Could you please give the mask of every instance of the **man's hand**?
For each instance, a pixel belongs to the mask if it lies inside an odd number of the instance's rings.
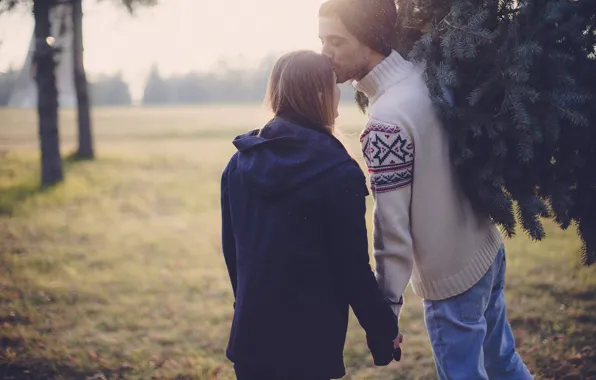
[[[397,338],[394,341],[394,348],[393,357],[395,361],[400,361],[402,353],[401,348],[400,346],[403,341],[403,334],[399,333]]]

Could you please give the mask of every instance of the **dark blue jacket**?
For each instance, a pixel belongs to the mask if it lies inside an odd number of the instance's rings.
[[[339,141],[324,130],[294,123],[282,118],[274,118],[260,131],[256,130],[236,138],[234,143],[238,150],[231,159],[222,176],[222,237],[224,254],[235,296],[235,310],[227,352],[228,358],[233,362],[268,370],[277,378],[339,378],[345,375],[343,356],[350,305],[366,332],[368,344],[376,365],[386,365],[391,361],[393,340],[398,334],[396,318],[381,294],[369,263],[367,232],[365,218],[365,198],[368,194],[364,174]]]

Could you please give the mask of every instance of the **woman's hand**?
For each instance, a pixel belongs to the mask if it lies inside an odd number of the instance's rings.
[[[399,333],[397,337],[394,341],[394,350],[393,357],[395,361],[400,361],[402,352],[400,346],[403,341],[403,334]]]
[[[399,333],[397,338],[394,341],[394,348],[396,349],[400,348],[400,345],[403,341],[403,334]]]

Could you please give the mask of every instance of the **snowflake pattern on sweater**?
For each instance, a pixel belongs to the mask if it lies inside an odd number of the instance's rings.
[[[386,125],[370,121],[360,137],[364,158],[367,165],[370,177],[370,185],[372,192],[377,193],[389,192],[412,184],[413,178],[414,148],[414,144],[410,137],[399,127],[390,125]]]

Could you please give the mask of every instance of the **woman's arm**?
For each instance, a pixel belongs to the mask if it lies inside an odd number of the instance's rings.
[[[236,245],[231,220],[230,204],[228,184],[228,180],[229,164],[222,174],[221,185],[221,207],[222,229],[222,248],[234,294],[234,298],[236,295],[237,285],[236,262]]]
[[[336,169],[338,175],[330,178],[332,182],[328,187],[328,194],[325,201],[329,235],[331,241],[333,261],[339,270],[341,286],[360,324],[365,330],[369,347],[377,365],[386,365],[391,362],[393,351],[393,340],[398,336],[398,327],[397,318],[382,295],[370,265],[367,229],[366,224],[366,198],[368,192],[364,175],[356,163],[350,163]]]

